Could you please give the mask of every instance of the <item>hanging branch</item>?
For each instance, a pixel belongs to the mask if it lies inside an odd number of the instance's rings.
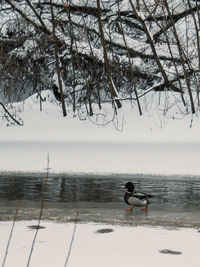
[[[15,122],[13,123],[15,123],[20,126],[24,125],[23,124],[23,122],[20,122],[16,119],[14,117],[8,110],[2,102],[0,102],[0,104],[4,110],[5,112],[9,117],[10,118]]]
[[[25,0],[28,5],[31,9],[39,21],[42,26],[42,28],[46,31],[47,31],[46,27],[41,17],[37,12],[33,5],[32,4],[29,0]]]
[[[150,15],[151,15],[154,20],[156,24],[161,30],[164,35],[165,36],[169,51],[172,58],[173,58],[173,54],[170,43],[169,38],[166,32],[166,31],[165,27],[164,29],[161,23],[160,24],[154,15],[153,17],[147,5],[146,4],[145,0],[142,0],[143,4],[144,4],[145,8],[149,14]],[[182,85],[181,84],[180,79],[184,77],[179,77],[178,69],[175,61],[172,61],[172,63],[175,69],[176,73],[176,78],[178,79],[174,79],[174,81],[178,81],[179,86],[181,95],[181,98],[184,106],[186,106],[186,103],[184,97],[184,93],[182,89]],[[172,84],[172,81],[169,82]]]
[[[164,1],[170,20],[171,21],[173,30],[177,45],[179,53],[180,59],[181,59],[181,63],[183,70],[184,75],[186,82],[189,96],[191,105],[192,113],[193,115],[195,112],[195,108],[194,104],[193,97],[190,85],[190,81],[186,70],[184,62],[184,58],[182,49],[180,41],[178,35],[172,15],[169,9],[169,8],[168,4],[166,0],[164,0]]]
[[[39,29],[46,33],[49,33],[48,29],[43,27],[44,23],[42,23],[42,26],[33,20],[29,18],[29,17],[25,12],[25,11],[21,9],[17,2],[18,1],[9,0],[5,0],[10,6],[20,14],[22,18],[23,18],[29,23],[32,25],[37,29]],[[41,24],[41,17],[39,20]]]
[[[196,32],[197,43],[198,59],[198,67],[200,71],[200,41],[199,30],[198,23],[200,22],[197,22],[194,11],[194,9],[193,9],[189,0],[187,0],[188,5],[190,9],[192,17],[193,17],[194,24]],[[198,14],[199,14],[199,10],[197,9]]]
[[[148,18],[145,19],[148,21],[155,20],[155,17],[157,21],[165,21],[165,25],[163,25],[162,29],[161,29],[153,35],[153,38],[155,42],[158,42],[160,36],[166,31],[170,28],[172,27],[172,21],[171,21],[169,16],[166,15],[164,16],[159,17],[155,15],[155,16],[151,13]],[[190,15],[195,12],[197,11],[198,12],[200,6],[198,5],[195,6],[197,7],[191,7],[190,1],[188,0],[189,9],[186,8],[183,12],[172,14],[171,15],[173,18],[174,23],[176,23],[179,21],[183,18]]]
[[[158,54],[152,38],[147,27],[145,22],[142,18],[138,13],[132,1],[133,0],[129,0],[130,3],[133,11],[133,13],[137,18],[139,22],[140,22],[144,29],[144,31],[146,35],[148,41],[150,45],[154,58],[155,59],[160,72],[161,72],[162,75],[166,85],[172,89],[174,91],[176,91],[180,90],[172,84],[170,83],[166,73],[158,56]]]

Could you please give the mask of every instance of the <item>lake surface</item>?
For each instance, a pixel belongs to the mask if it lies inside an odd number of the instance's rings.
[[[45,191],[46,172],[42,173],[0,173],[0,217],[2,220],[13,219],[17,205],[19,208],[18,219],[37,219],[39,216],[42,199],[45,195],[43,218],[48,220],[73,221],[76,216],[76,212],[78,212],[78,220],[83,221],[89,221],[106,223],[133,224],[133,225],[144,224],[170,226],[191,226],[200,227],[200,177],[196,176],[161,176],[147,175],[125,174],[111,174],[107,175],[87,174],[80,174],[72,175],[64,173],[56,174],[50,173],[47,182],[47,190]],[[134,182],[136,190],[140,190],[155,195],[152,199],[147,213],[137,208],[132,212],[125,212],[126,205],[123,200],[124,191],[121,187],[128,181]]]

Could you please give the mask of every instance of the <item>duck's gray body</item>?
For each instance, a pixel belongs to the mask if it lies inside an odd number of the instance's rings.
[[[136,207],[144,207],[148,205],[149,205],[150,202],[149,201],[147,197],[144,193],[138,192],[134,192],[132,193],[127,191],[124,196],[124,201],[129,205],[134,205]]]

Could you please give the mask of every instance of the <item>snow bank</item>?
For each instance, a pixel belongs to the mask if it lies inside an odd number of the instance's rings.
[[[164,117],[162,109],[156,104],[150,103],[151,101],[158,102],[152,94],[142,100],[152,106],[149,111],[143,110],[143,116],[139,116],[137,108],[131,108],[130,103],[123,103],[123,108],[118,110],[118,117],[113,118],[113,111],[110,106],[105,105],[104,108],[97,117],[95,116],[87,120],[80,120],[78,116],[74,117],[73,114],[68,113],[67,117],[63,118],[62,113],[61,106],[55,104],[55,99],[50,91],[43,91],[41,96],[47,100],[42,103],[43,111],[40,111],[39,99],[36,94],[27,99],[24,103],[15,104],[17,110],[22,112],[20,115],[24,122],[24,126],[14,126],[7,127],[4,125],[1,126],[0,141],[17,141],[21,140],[30,141],[86,141],[130,142],[200,142],[199,131],[200,133],[200,119],[195,116],[178,114],[174,109],[168,111]],[[106,114],[107,119],[104,119]],[[175,117],[178,119],[173,119]]]

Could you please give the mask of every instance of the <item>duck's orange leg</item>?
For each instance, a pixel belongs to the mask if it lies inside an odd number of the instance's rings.
[[[147,211],[148,210],[148,206],[146,204],[145,208],[143,208],[140,210]]]
[[[129,208],[124,209],[127,211],[132,211],[135,206],[133,205]]]

